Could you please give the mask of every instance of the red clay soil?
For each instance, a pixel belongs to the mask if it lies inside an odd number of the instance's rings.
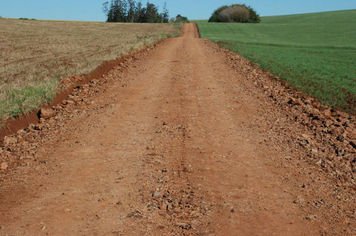
[[[0,235],[355,235],[356,219],[353,162],[355,154],[353,145],[354,119],[346,114],[335,112],[301,95],[289,93],[288,89],[237,55],[222,49],[206,40],[199,38],[194,24],[185,24],[181,37],[168,39],[159,45],[131,58],[102,78],[75,88],[70,96],[50,112],[39,124],[31,126],[5,139],[5,147],[0,150]],[[318,130],[324,123],[325,129]]]
[[[75,87],[80,86],[87,84],[91,81],[96,79],[97,80],[103,77],[108,75],[108,73],[116,67],[133,57],[137,54],[140,54],[149,48],[145,48],[131,53],[130,53],[122,57],[109,61],[105,61],[91,73],[87,74],[73,76],[66,78],[64,78],[60,81],[62,85],[61,92],[56,95],[53,100],[50,104],[43,104],[41,108],[50,108],[61,103],[64,100],[72,93]],[[15,134],[18,130],[27,128],[30,124],[39,124],[41,115],[40,113],[40,109],[25,115],[21,115],[14,118],[10,118],[4,121],[0,119],[0,123],[4,123],[4,128],[0,130],[0,147],[3,146],[4,137],[10,135]],[[160,41],[155,43],[153,47],[158,45],[162,42]]]

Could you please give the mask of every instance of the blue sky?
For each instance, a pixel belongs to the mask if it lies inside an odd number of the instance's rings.
[[[235,3],[244,3],[251,6],[262,16],[280,15],[304,13],[327,11],[352,9],[356,9],[356,0],[269,0],[246,0],[240,1],[222,0],[150,0],[150,2],[160,7],[161,12],[164,2],[167,2],[167,7],[171,17],[175,16],[179,14],[186,16],[190,19],[208,19],[213,11],[213,10],[222,5],[227,5]],[[0,16],[10,18],[18,18],[22,17],[40,19],[67,20],[100,21],[105,21],[105,17],[101,10],[101,4],[107,0],[0,0]],[[148,0],[142,0],[143,4]]]

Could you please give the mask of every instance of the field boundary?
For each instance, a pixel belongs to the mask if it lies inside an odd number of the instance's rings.
[[[200,30],[197,24],[198,23],[194,23],[197,33],[199,38],[202,38],[200,32]]]
[[[305,149],[307,153],[307,159],[311,164],[315,164],[344,182],[346,186],[355,189],[356,157],[356,118],[353,113],[348,113],[336,108],[321,104],[317,99],[295,88],[282,79],[275,77],[269,72],[261,68],[256,64],[250,61],[233,51],[226,49],[207,39],[204,39],[208,42],[218,51],[225,54],[226,58],[226,63],[238,73],[245,74],[247,80],[251,81],[251,85],[256,88],[258,92],[261,96],[265,96],[268,101],[276,105],[287,114],[287,118],[305,127],[305,129],[312,133],[312,136],[302,134],[294,139],[300,149]],[[321,145],[326,149],[320,148],[315,145]],[[342,159],[341,164],[338,162]]]
[[[220,41],[213,41],[209,39],[206,39],[210,42],[214,45],[215,45],[229,57],[234,54],[239,57],[246,61],[249,66],[253,68],[257,69],[257,71],[261,71],[264,75],[267,75],[269,81],[273,83],[277,83],[280,87],[281,85],[286,92],[287,90],[288,96],[292,96],[294,98],[303,100],[302,102],[306,100],[313,101],[315,104],[311,104],[317,109],[320,109],[321,106],[324,110],[331,110],[336,113],[341,113],[345,114],[346,112],[350,116],[356,115],[353,113],[355,112],[345,111],[342,109],[338,108],[334,108],[330,106],[326,105],[321,105],[321,104],[318,98],[312,96],[305,93],[301,90],[289,84],[285,79],[276,77],[270,72],[262,68],[256,63],[253,62],[233,51],[225,48],[219,45],[219,43],[223,44],[227,44],[230,42]],[[268,89],[269,91],[269,88],[264,88],[265,90]],[[317,102],[319,104],[317,105],[316,105]]]
[[[62,89],[54,98],[50,104],[43,103],[40,108],[36,109],[28,114],[21,114],[14,118],[9,118],[6,120],[0,120],[0,124],[2,124],[0,131],[0,147],[4,146],[4,138],[9,135],[15,134],[19,130],[24,129],[28,127],[32,124],[37,124],[40,122],[41,114],[41,109],[45,108],[51,108],[59,104],[67,98],[73,91],[76,87],[85,85],[94,80],[99,80],[103,77],[109,74],[110,71],[117,67],[121,67],[120,63],[121,64],[128,60],[136,57],[136,56],[156,47],[173,36],[168,36],[167,38],[158,41],[151,45],[147,45],[143,48],[135,51],[130,52],[120,57],[113,60],[107,61],[103,61],[100,66],[99,66],[91,72],[87,74],[75,75],[69,76],[61,80],[60,85]],[[66,86],[65,83],[69,83]]]
[[[302,48],[311,49],[329,49],[348,50],[356,50],[356,47],[350,46],[331,46],[315,45],[317,46],[310,45],[290,44],[281,44],[265,43],[253,42],[237,41],[233,41],[229,40],[223,41],[213,39],[210,41],[214,41],[217,43],[224,43],[228,44],[235,43],[247,45],[266,46],[276,47],[291,48],[299,48],[304,49]]]

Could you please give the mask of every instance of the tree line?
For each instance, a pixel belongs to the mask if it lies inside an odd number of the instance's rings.
[[[107,17],[107,22],[117,22],[140,23],[169,23],[169,15],[166,4],[165,2],[162,13],[159,14],[158,7],[153,4],[149,2],[144,6],[141,1],[137,2],[134,0],[111,0],[111,2],[105,2],[103,5],[103,11]]]

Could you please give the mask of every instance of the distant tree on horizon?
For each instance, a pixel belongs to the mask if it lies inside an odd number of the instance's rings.
[[[168,23],[169,21],[169,13],[167,7],[167,3],[165,2],[164,4],[162,16],[161,15],[163,23]]]
[[[146,8],[147,22],[144,23],[162,23],[161,16],[158,12],[158,8],[153,4],[148,2]]]
[[[135,1],[133,0],[128,0],[127,5],[128,8],[127,13],[127,22],[133,23],[134,21],[135,23]]]
[[[261,21],[259,16],[254,9],[249,6],[247,6],[244,4],[234,4],[229,6],[225,5],[220,7],[215,10],[209,20],[209,22],[229,22],[234,23],[260,23]]]
[[[178,14],[175,19],[174,21],[177,23],[189,23],[189,22],[188,18],[179,14]]]
[[[148,1],[144,8],[141,1],[137,2],[134,0],[111,0],[110,7],[108,2],[102,3],[102,9],[107,18],[107,22],[118,22],[141,23],[169,23],[169,13],[167,9],[167,5],[166,2],[164,3],[163,12],[159,14],[158,7]]]

